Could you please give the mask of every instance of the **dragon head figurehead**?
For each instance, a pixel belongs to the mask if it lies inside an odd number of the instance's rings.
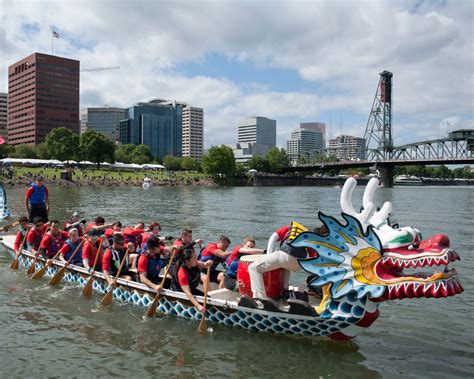
[[[388,202],[376,213],[372,198],[378,183],[377,179],[370,181],[364,194],[364,209],[359,213],[355,213],[350,200],[355,183],[355,179],[351,178],[345,184],[341,198],[343,223],[319,212],[319,218],[326,227],[327,233],[322,235],[306,231],[299,234],[289,245],[296,247],[306,247],[318,252],[317,257],[299,260],[301,267],[313,276],[308,284],[312,286],[325,286],[328,290],[327,303],[349,296],[374,302],[415,297],[449,297],[460,293],[464,290],[457,278],[456,269],[448,269],[449,263],[460,258],[449,246],[449,238],[442,233],[423,241],[420,232],[416,229],[408,227],[394,229],[390,226],[387,220],[393,206]]]

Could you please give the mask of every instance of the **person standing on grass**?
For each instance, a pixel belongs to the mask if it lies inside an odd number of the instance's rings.
[[[35,181],[27,191],[25,195],[25,203],[26,207],[29,217],[29,223],[33,223],[33,219],[37,216],[41,217],[44,223],[48,222],[48,214],[50,211],[50,207],[48,193],[48,188],[44,185],[42,176],[38,176]]]

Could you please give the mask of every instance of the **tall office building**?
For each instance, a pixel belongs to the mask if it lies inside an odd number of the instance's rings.
[[[203,153],[203,127],[204,113],[202,108],[193,107],[187,104],[183,104],[182,113],[182,155],[194,158],[201,161]]]
[[[7,142],[8,144],[7,125],[7,101],[8,95],[5,93],[0,93],[0,137],[2,137],[6,144]]]
[[[147,103],[139,103],[129,108],[128,113],[128,118],[120,122],[120,126],[119,139],[121,144],[143,144],[149,146],[153,156],[158,156],[162,159],[167,155],[182,156],[182,105],[170,101],[162,100],[154,100]]]
[[[86,108],[81,110],[81,133],[85,132],[87,129],[91,129],[106,136],[110,141],[115,142],[119,140],[119,129],[120,121],[124,120],[128,118],[127,113],[128,115],[127,109],[111,107],[105,107],[103,108]]]
[[[329,141],[329,154],[338,158],[342,160],[354,160],[356,159],[365,160],[366,156],[365,144],[366,140],[362,138],[346,135],[342,135],[330,140]]]
[[[79,118],[79,77],[80,61],[39,53],[35,53],[15,63],[8,68],[9,81],[8,94],[8,135],[9,143],[14,145],[21,144],[35,145],[44,142],[47,135],[53,128],[66,127],[79,134],[80,123]]]
[[[249,117],[238,122],[238,143],[234,150],[234,154],[239,161],[245,161],[249,159],[246,155],[266,156],[267,152],[276,146],[276,120],[269,119],[265,117]]]
[[[300,128],[293,131],[289,140],[287,140],[287,153],[292,163],[296,162],[301,156],[305,155],[324,154],[324,134],[319,128],[307,128],[302,125],[306,124],[300,124]]]
[[[309,122],[307,123],[300,123],[300,129],[313,130],[320,131],[318,132],[322,133],[323,139],[323,145],[322,149],[324,150],[326,147],[326,125],[325,123],[317,122]]]

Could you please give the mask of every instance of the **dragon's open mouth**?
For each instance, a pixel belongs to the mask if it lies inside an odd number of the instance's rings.
[[[429,254],[405,255],[394,253],[385,254],[383,258],[379,260],[375,266],[375,271],[378,278],[388,287],[383,296],[384,300],[412,297],[445,297],[454,295],[463,291],[462,287],[456,276],[456,269],[448,269],[449,263],[460,259],[458,255],[454,250],[446,249],[438,254]],[[431,268],[434,267],[434,270],[419,270],[419,268]]]

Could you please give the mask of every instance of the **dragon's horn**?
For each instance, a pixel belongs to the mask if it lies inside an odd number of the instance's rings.
[[[343,187],[340,200],[341,208],[343,212],[352,216],[359,220],[364,227],[369,226],[369,220],[372,215],[374,211],[375,207],[373,203],[368,201],[361,212],[356,212],[352,204],[352,197],[353,191],[357,184],[357,181],[353,177],[349,177],[346,181]]]
[[[379,211],[377,211],[371,216],[370,220],[370,224],[376,227],[380,226],[381,224],[386,223],[390,213],[393,211],[393,206],[391,202],[385,202]],[[369,180],[369,181],[364,192],[363,199],[363,205],[365,209],[369,203],[375,204],[374,197],[375,192],[379,185],[379,181],[376,177]]]

